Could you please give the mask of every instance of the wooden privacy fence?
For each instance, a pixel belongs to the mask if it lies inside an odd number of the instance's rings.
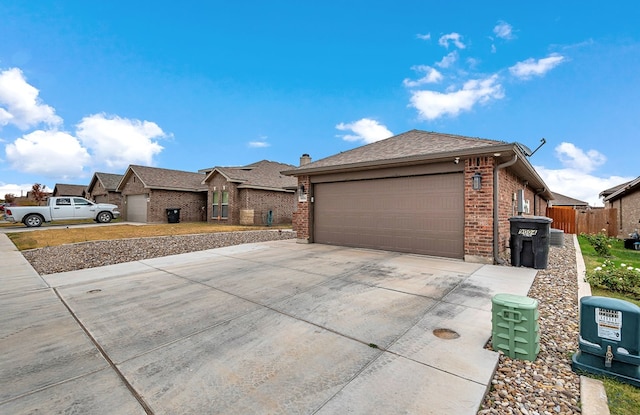
[[[557,229],[561,229],[566,233],[578,235],[582,233],[593,234],[599,233],[604,229],[608,236],[612,237],[617,236],[618,231],[617,218],[617,209],[599,209],[577,210],[565,207],[548,207],[546,211],[546,216],[553,219],[551,227]]]

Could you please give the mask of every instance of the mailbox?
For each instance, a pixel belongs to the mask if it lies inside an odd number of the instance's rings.
[[[621,381],[640,388],[640,307],[627,301],[604,297],[592,296],[582,297],[580,304],[580,326],[579,349],[572,357],[572,370],[577,371],[583,371],[616,378]]]

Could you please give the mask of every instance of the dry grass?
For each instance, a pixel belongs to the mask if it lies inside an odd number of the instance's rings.
[[[46,229],[24,232],[6,233],[19,250],[23,250],[82,242],[134,238],[177,235],[256,230],[275,229],[290,229],[292,226],[274,226],[270,227],[258,226],[241,226],[210,224],[203,222],[186,222],[188,223],[144,225],[130,225],[98,226]]]

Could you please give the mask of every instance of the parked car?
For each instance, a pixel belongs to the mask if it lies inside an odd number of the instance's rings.
[[[21,222],[28,227],[37,227],[41,226],[43,222],[49,222],[57,220],[70,220],[91,219],[101,223],[107,223],[120,216],[117,205],[111,204],[97,204],[80,197],[50,197],[47,206],[13,206],[5,208],[5,220],[16,223]]]

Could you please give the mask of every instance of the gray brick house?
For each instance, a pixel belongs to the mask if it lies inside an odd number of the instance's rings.
[[[218,167],[202,170],[206,175],[203,182],[207,187],[207,198],[208,202],[207,218],[208,222],[218,222],[231,224],[256,225],[291,223],[295,202],[295,191],[297,187],[297,179],[281,174],[281,170],[290,170],[296,166],[265,160],[244,166],[236,167]]]
[[[405,133],[312,162],[304,154],[299,168],[283,171],[298,179],[298,194],[293,223],[299,242],[312,242],[417,253],[486,263],[499,262],[508,255],[510,225],[508,218],[520,212],[531,215],[544,215],[548,202],[554,197],[527,158],[531,151],[522,144],[413,130]]]
[[[640,229],[640,177],[633,180],[605,190],[600,193],[600,197],[603,197],[604,207],[609,209],[613,208],[617,209],[619,227],[618,236],[622,238],[626,238],[637,229]]]
[[[117,205],[121,210],[123,206],[121,193],[117,191],[117,187],[124,175],[108,173],[95,172],[87,188],[87,198],[92,200],[97,203],[109,203]]]

